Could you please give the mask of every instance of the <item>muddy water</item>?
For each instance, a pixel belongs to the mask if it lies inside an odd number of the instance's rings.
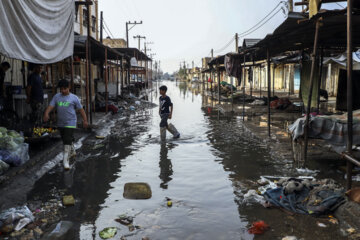
[[[281,176],[289,176],[295,174],[290,162],[280,161],[271,157],[264,144],[254,139],[242,124],[241,119],[235,118],[225,118],[211,107],[204,107],[204,97],[199,93],[200,87],[190,91],[186,85],[172,82],[165,82],[169,88],[168,94],[174,103],[174,113],[172,122],[181,133],[181,139],[175,140],[168,134],[166,144],[159,141],[159,116],[156,108],[133,114],[128,120],[116,117],[104,125],[114,124],[110,134],[104,141],[90,138],[85,141],[73,170],[69,173],[64,174],[60,167],[45,175],[36,185],[29,198],[39,197],[48,198],[44,193],[55,187],[59,189],[65,189],[76,198],[77,204],[73,207],[64,210],[65,219],[69,219],[75,223],[74,239],[100,239],[98,234],[104,227],[118,227],[118,233],[114,239],[124,236],[128,239],[140,239],[146,236],[152,239],[251,239],[255,237],[247,232],[249,223],[264,219],[272,228],[257,239],[280,239],[288,235],[306,239],[341,239],[337,227],[326,223],[327,228],[317,227],[317,221],[327,221],[304,216],[287,214],[277,209],[266,209],[256,203],[247,203],[243,201],[243,196],[262,175]],[[126,182],[147,182],[152,188],[152,198],[148,200],[128,200],[123,198],[123,188]],[[114,221],[121,213],[134,217],[134,224],[141,228],[130,233],[128,228]],[[171,208],[167,207],[166,198],[171,198],[173,203]],[[152,97],[155,102],[158,96],[155,92]]]

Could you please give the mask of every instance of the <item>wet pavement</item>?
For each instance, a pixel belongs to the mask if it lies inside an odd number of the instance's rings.
[[[73,195],[76,200],[75,206],[62,209],[63,220],[69,220],[75,223],[72,239],[100,239],[99,232],[107,227],[115,227],[119,230],[114,240],[123,236],[127,239],[141,239],[145,237],[152,239],[280,239],[286,236],[294,236],[305,239],[345,239],[340,233],[338,225],[333,225],[325,219],[318,219],[310,216],[292,215],[277,209],[267,209],[257,203],[246,203],[243,196],[261,176],[299,176],[298,172],[293,168],[291,160],[280,160],[270,154],[265,143],[256,139],[243,125],[240,117],[224,117],[209,106],[204,107],[205,97],[200,94],[200,89],[190,91],[184,83],[164,82],[169,88],[168,94],[174,103],[174,113],[172,122],[181,133],[181,139],[172,139],[168,132],[166,144],[161,142],[159,136],[159,117],[157,108],[134,112],[130,117],[114,116],[104,122],[105,130],[96,134],[106,135],[106,139],[96,139],[95,134],[85,139],[77,157],[77,161],[71,172],[64,173],[59,165],[39,179],[27,197],[29,201],[37,200],[48,201],[54,189],[59,189]],[[152,198],[147,200],[132,200],[124,199],[123,194],[124,185],[129,182],[146,182],[152,187]],[[247,231],[252,222],[262,220],[270,225],[270,230],[263,235],[254,237]],[[123,214],[134,217],[134,224],[140,228],[133,231],[114,220]],[[327,227],[323,228],[318,226],[317,222],[324,222]],[[151,97],[155,103],[158,95],[153,92]],[[167,207],[167,198],[171,199],[173,206]]]

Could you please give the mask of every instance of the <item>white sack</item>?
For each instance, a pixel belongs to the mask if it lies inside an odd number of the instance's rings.
[[[2,0],[0,3],[0,53],[8,57],[41,64],[52,63],[60,61],[72,55],[74,46],[74,24],[75,4],[74,0]]]

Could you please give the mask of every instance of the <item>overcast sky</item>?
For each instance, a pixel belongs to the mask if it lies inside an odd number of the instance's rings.
[[[219,51],[231,41],[235,34],[244,32],[255,25],[271,11],[281,0],[159,0],[99,0],[99,10],[103,11],[105,22],[114,38],[125,38],[125,25],[126,21],[138,21],[142,20],[144,24],[135,26],[129,33],[130,47],[138,47],[138,42],[132,37],[136,35],[146,36],[146,41],[155,43],[149,46],[151,53],[155,53],[154,60],[161,60],[161,67],[164,72],[172,72],[178,70],[181,61],[186,61],[190,67],[193,60],[196,66],[200,66],[202,57],[210,56],[210,52],[213,47],[215,56],[221,54],[235,50],[235,42],[222,51]],[[284,12],[280,10],[273,18],[260,28],[244,38],[261,38],[270,33],[285,19]],[[340,6],[335,4],[326,4],[325,8],[340,8]],[[109,34],[104,33],[104,38]],[[142,40],[141,49],[144,46]],[[346,6],[345,2],[340,5]],[[241,45],[243,38],[240,38]]]

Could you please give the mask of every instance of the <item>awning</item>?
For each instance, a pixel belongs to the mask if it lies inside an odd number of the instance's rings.
[[[139,61],[152,61],[152,59],[150,58],[142,52],[140,51],[136,48],[113,48],[114,50],[130,57],[134,57]]]
[[[128,57],[121,53],[109,47],[102,44],[94,39],[94,38],[90,37],[91,59],[91,61],[96,62],[100,62],[105,61],[105,49],[107,49],[107,56],[108,60],[121,60],[119,59],[124,58],[128,59]],[[75,55],[83,59],[87,58],[86,57],[86,46],[87,36],[75,35],[74,54]]]

